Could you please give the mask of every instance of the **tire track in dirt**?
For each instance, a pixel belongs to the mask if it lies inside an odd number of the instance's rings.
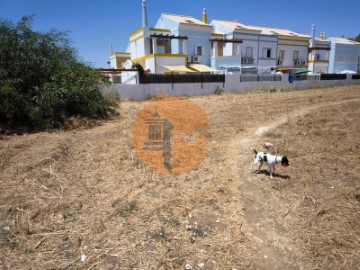
[[[277,127],[289,120],[306,114],[312,111],[323,107],[341,105],[350,101],[347,100],[299,108],[283,117],[278,118],[272,122],[267,122],[265,127],[261,125],[252,128],[246,135],[235,139],[229,145],[229,149],[234,149],[238,150],[236,162],[239,183],[238,187],[244,209],[244,217],[247,223],[251,240],[254,246],[253,248],[257,253],[253,254],[250,269],[264,269],[268,270],[277,269],[298,269],[302,268],[297,264],[302,254],[296,251],[296,248],[292,245],[292,241],[287,235],[287,230],[282,223],[282,217],[272,215],[269,203],[272,195],[268,193],[264,190],[264,185],[250,170],[250,166],[253,156],[250,148],[256,144],[264,133]],[[353,99],[349,102],[360,102],[360,99]],[[234,154],[234,151],[229,151],[228,154]]]

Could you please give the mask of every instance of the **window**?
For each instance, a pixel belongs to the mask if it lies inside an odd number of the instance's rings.
[[[254,63],[253,54],[253,48],[251,47],[246,47],[245,49],[245,53],[246,54],[242,55],[241,60],[241,64],[252,64]]]
[[[195,46],[195,55],[200,56],[202,55],[202,46]]]
[[[234,43],[233,48],[233,55],[239,56],[240,54],[240,44],[238,44]]]
[[[294,51],[293,54],[293,60],[298,60],[299,58],[299,51]]]
[[[320,58],[320,54],[316,54],[315,59],[316,60],[320,60],[321,56]]]
[[[337,61],[340,62],[344,62],[344,55],[338,55],[337,57]]]
[[[282,59],[283,61],[285,54],[285,50],[280,50],[279,53],[279,59]]]
[[[264,48],[263,51],[263,58],[271,58],[271,49],[269,48]]]
[[[251,47],[246,47],[245,57],[251,57],[252,59],[253,49],[252,47]]]

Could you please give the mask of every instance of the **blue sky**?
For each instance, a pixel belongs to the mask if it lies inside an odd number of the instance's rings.
[[[113,51],[123,52],[127,49],[128,37],[130,33],[141,27],[141,0],[57,0],[0,0],[0,18],[18,22],[22,16],[35,15],[33,30],[46,32],[53,28],[62,31],[69,31],[69,38],[73,43],[73,47],[77,48],[81,60],[85,61],[96,67],[107,67],[106,63],[109,58],[109,42],[112,42]],[[320,32],[326,32],[327,37],[333,36],[356,37],[360,32],[360,0],[347,0],[342,2],[338,1],[320,0],[314,1],[310,0],[294,1],[283,0],[273,1],[252,0],[248,1],[234,0],[147,0],[148,20],[149,26],[154,26],[162,13],[168,13],[186,15],[201,19],[202,10],[206,7],[209,23],[212,19],[231,20],[237,20],[243,24],[283,28],[302,33],[310,34],[312,23],[316,24],[316,34],[318,37]]]

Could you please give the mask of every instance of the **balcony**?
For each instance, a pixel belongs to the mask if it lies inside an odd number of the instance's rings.
[[[218,69],[221,67],[237,66],[240,67],[241,63],[241,57],[239,56],[217,56],[215,57],[211,57],[211,64],[210,66]]]
[[[254,64],[254,58],[250,57],[242,57],[241,60],[241,64]]]
[[[305,66],[306,65],[306,61],[305,60],[301,60],[298,59],[294,60],[294,66]]]

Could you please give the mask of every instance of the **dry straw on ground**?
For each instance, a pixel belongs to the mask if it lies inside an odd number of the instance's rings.
[[[337,88],[282,92],[260,92],[191,98],[207,115],[211,125],[211,133],[207,138],[208,154],[200,165],[192,171],[184,174],[165,176],[147,169],[136,154],[131,135],[135,118],[144,106],[143,102],[122,102],[120,116],[108,122],[101,122],[88,128],[15,136],[2,136],[0,140],[0,269],[183,269],[191,267],[195,269],[355,269],[360,265],[360,187],[359,183],[360,145],[360,86],[346,86]],[[269,152],[288,155],[291,166],[286,169],[278,168],[276,177],[271,180],[265,170],[259,174],[250,173],[250,164],[254,154],[248,149],[253,146],[262,150],[266,140],[274,145]]]

